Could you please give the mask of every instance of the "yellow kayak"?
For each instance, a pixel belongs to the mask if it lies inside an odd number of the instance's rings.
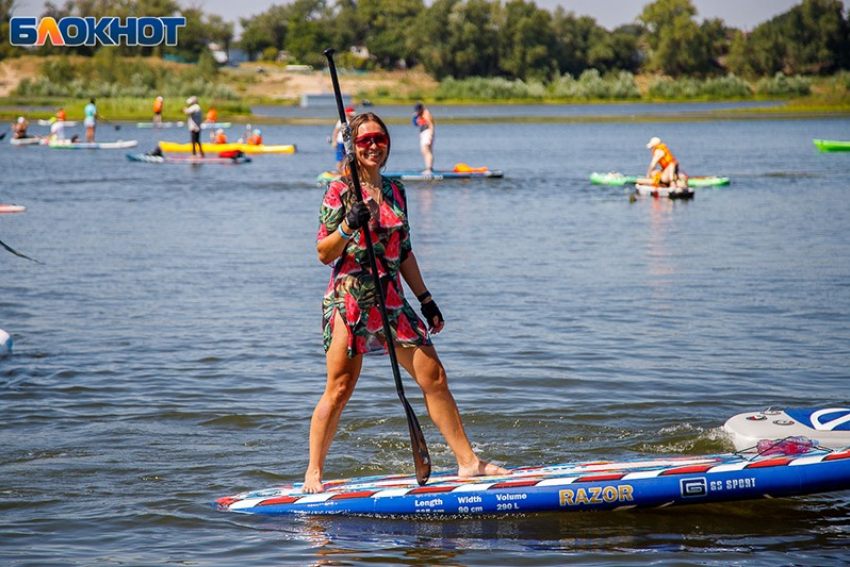
[[[282,153],[294,153],[296,149],[295,145],[251,145],[243,143],[227,143],[223,144],[203,143],[203,148],[205,153],[217,153],[235,150],[239,150],[247,154]],[[192,153],[192,148],[190,143],[181,143],[160,141],[159,145],[163,153]]]

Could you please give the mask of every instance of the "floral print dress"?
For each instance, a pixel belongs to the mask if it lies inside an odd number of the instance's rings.
[[[411,251],[406,195],[402,184],[382,178],[382,202],[379,206],[364,190],[361,195],[373,214],[368,227],[370,231],[394,341],[400,346],[431,345],[427,329],[404,297],[400,267]],[[370,267],[363,229],[359,229],[347,243],[343,253],[333,264],[333,272],[323,300],[324,350],[329,350],[336,311],[340,313],[348,328],[348,358],[368,352],[387,350],[387,343],[377,298],[374,278]],[[329,183],[320,209],[317,242],[337,230],[355,200],[353,189],[343,180]]]

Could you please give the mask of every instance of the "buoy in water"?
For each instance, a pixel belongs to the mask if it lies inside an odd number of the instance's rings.
[[[0,356],[4,356],[12,353],[13,340],[9,334],[5,330],[0,329]]]

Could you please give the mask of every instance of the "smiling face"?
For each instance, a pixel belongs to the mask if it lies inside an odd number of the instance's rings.
[[[359,167],[372,173],[377,173],[386,163],[390,153],[391,144],[387,128],[377,116],[370,113],[358,115],[351,123],[351,129],[355,154]]]

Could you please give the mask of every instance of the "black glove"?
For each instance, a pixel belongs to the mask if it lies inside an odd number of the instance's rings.
[[[370,219],[371,215],[369,208],[364,202],[358,200],[346,214],[345,221],[351,231],[359,229],[367,225]]]
[[[445,322],[444,321],[442,314],[435,301],[433,300],[421,304],[421,311],[430,330],[435,327],[434,319],[437,318],[438,322],[437,324]]]

